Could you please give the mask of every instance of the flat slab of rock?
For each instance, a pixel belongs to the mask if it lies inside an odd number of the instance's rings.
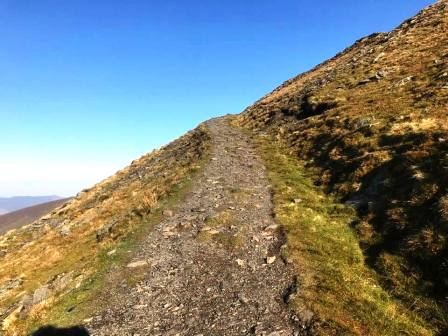
[[[32,300],[33,305],[35,305],[45,300],[49,297],[50,293],[50,290],[47,285],[46,285],[39,288],[34,292],[33,297],[33,302]]]

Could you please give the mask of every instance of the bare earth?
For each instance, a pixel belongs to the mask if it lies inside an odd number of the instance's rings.
[[[289,310],[285,302],[294,285],[293,272],[280,256],[283,238],[272,217],[272,202],[265,169],[246,135],[226,124],[225,119],[220,118],[207,122],[212,137],[213,153],[210,162],[194,183],[193,190],[184,203],[176,206],[164,221],[157,225],[144,241],[134,256],[129,268],[138,272],[144,270],[142,279],[132,286],[122,283],[111,291],[103,312],[100,316],[95,316],[88,326],[91,335],[278,335],[301,335],[295,322],[296,318]],[[221,222],[212,218],[227,218]]]

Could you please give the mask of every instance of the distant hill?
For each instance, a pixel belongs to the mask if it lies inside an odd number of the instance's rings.
[[[21,209],[39,204],[50,202],[61,199],[61,197],[54,195],[48,196],[27,196],[5,197],[0,197],[0,214],[3,214]]]
[[[68,201],[71,198],[67,198],[63,199],[60,199],[36,205],[11,212],[6,214],[0,215],[0,234],[2,234],[9,230],[17,228],[27,224],[29,224],[52,211],[53,210]]]

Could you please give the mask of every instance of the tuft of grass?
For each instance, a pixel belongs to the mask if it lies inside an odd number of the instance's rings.
[[[230,228],[230,226],[238,224],[238,220],[237,220],[232,212],[228,210],[225,210],[220,212],[214,216],[207,218],[205,222],[206,226],[212,227],[215,228]]]
[[[251,191],[249,189],[245,189],[236,187],[230,189],[230,192],[233,198],[240,203],[247,202],[251,195]]]
[[[268,171],[274,194],[275,214],[277,220],[285,229],[288,245],[284,257],[295,266],[300,280],[298,294],[291,304],[297,310],[303,309],[303,305],[317,314],[323,322],[320,331],[323,335],[343,334],[348,335],[434,335],[435,333],[417,313],[384,290],[381,286],[377,274],[367,266],[356,235],[350,226],[356,218],[355,211],[347,206],[337,203],[333,197],[326,195],[322,189],[314,184],[315,172],[305,169],[299,160],[291,156],[276,142],[265,136],[256,140]]]

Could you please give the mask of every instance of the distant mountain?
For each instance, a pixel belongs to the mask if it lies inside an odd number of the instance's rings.
[[[6,198],[4,197],[0,197],[0,215],[21,209],[39,204],[50,202],[61,199],[61,197],[54,195],[48,196],[22,196],[10,197]]]
[[[67,202],[71,198],[66,198],[64,199],[60,199],[53,201],[40,204],[14,211],[6,214],[0,215],[0,234],[2,234],[9,230],[14,229],[33,222],[43,216],[49,213],[56,208]]]

